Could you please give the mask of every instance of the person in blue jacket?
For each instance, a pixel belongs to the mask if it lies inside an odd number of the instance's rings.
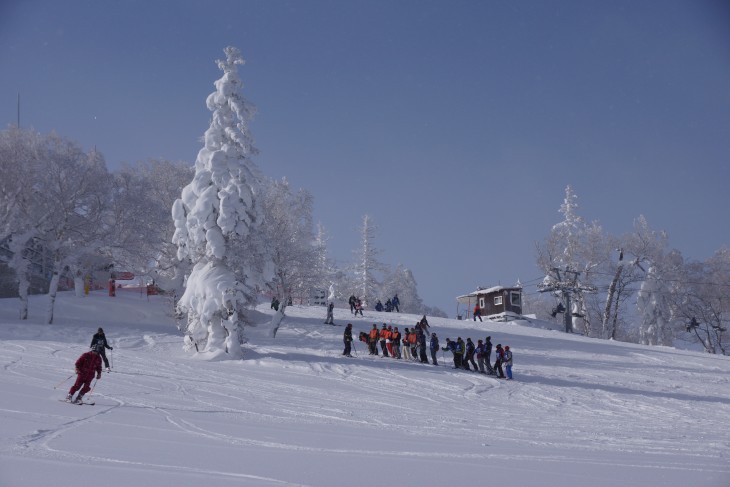
[[[439,342],[437,336],[435,332],[433,332],[431,336],[430,345],[430,349],[432,361],[433,365],[438,365],[437,358],[437,354],[439,350]]]

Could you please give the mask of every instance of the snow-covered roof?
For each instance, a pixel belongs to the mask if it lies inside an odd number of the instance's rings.
[[[502,290],[509,289],[507,290],[521,289],[521,286],[495,286],[488,288],[480,288],[468,294],[459,296],[456,299],[458,303],[465,304],[469,304],[472,302],[474,302],[477,296],[501,291]]]

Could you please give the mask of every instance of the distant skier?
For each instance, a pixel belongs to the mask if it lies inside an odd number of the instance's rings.
[[[103,330],[101,327],[99,327],[97,333],[93,335],[90,346],[92,350],[96,345],[101,345],[100,354],[107,372],[110,372],[109,362],[105,354],[105,349],[114,350],[108,343]]]
[[[470,370],[477,371],[477,365],[474,360],[475,350],[475,346],[470,337],[468,337],[465,346],[465,352],[464,356],[463,365],[466,370]],[[470,362],[473,368],[470,368]]]
[[[355,302],[355,311],[354,313],[356,317],[358,313],[359,311],[361,318],[363,315],[363,305],[361,300],[360,299],[356,299]]]
[[[481,315],[481,310],[478,304],[476,305],[475,306],[473,312],[473,321],[477,321],[476,320],[478,316],[480,322],[483,321]]]
[[[400,302],[397,294],[395,294],[391,301],[392,305],[396,312],[399,312],[399,306]]]
[[[83,396],[91,389],[90,384],[96,372],[96,378],[100,380],[102,371],[101,364],[101,354],[103,350],[103,345],[97,344],[92,350],[81,355],[75,363],[75,371],[77,375],[76,381],[69,391],[66,400],[70,402],[78,403],[82,402]],[[72,402],[72,397],[76,391],[80,391],[77,396]]]
[[[435,332],[434,331],[431,335],[430,345],[430,349],[432,361],[433,365],[438,365],[437,356],[439,349],[439,341]]]
[[[504,359],[504,351],[501,344],[497,344],[495,351],[495,359],[494,370],[498,378],[506,378],[503,371],[502,366]]]
[[[325,321],[324,324],[327,324],[334,325],[333,318],[333,312],[334,306],[333,302],[330,302],[327,309],[327,316]]]
[[[505,346],[503,356],[503,362],[505,366],[507,380],[513,380],[512,371],[512,366],[513,362],[512,357],[512,353],[509,346]]]
[[[350,309],[352,314],[355,314],[355,307],[357,298],[353,295],[351,295],[348,300],[348,304],[350,305]]]
[[[345,347],[342,355],[347,357],[351,357],[351,347],[353,339],[352,332],[352,324],[348,323],[345,329],[343,336],[344,345]]]

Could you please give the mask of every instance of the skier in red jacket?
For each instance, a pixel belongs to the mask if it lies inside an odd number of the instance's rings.
[[[78,403],[82,402],[83,395],[91,389],[90,384],[96,372],[96,378],[100,379],[102,370],[101,351],[104,345],[97,344],[92,350],[81,355],[77,360],[75,364],[75,369],[77,376],[77,380],[71,388],[66,398],[67,401],[71,401],[75,391],[80,390],[77,396],[73,403]]]

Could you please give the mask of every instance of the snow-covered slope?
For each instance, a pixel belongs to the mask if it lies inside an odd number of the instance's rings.
[[[605,342],[507,323],[480,323],[433,318],[429,320],[440,339],[492,336],[493,342],[511,346],[515,359],[515,381],[507,382],[451,368],[448,354],[440,367],[369,356],[358,341],[356,358],[341,357],[343,327],[324,325],[325,309],[292,306],[275,340],[268,339],[262,326],[247,328],[246,360],[208,362],[186,354],[164,298],[120,293],[115,299],[97,293],[85,298],[61,295],[56,313],[57,325],[42,325],[44,296],[33,298],[29,323],[17,322],[16,300],[0,300],[0,486],[70,486],[91,482],[113,487],[136,485],[174,486],[287,485],[328,486],[396,485],[401,486],[469,485],[572,486],[659,486],[728,487],[730,483],[730,358],[664,348]],[[75,406],[59,402],[72,382],[53,388],[70,374],[98,326],[103,326],[112,345],[113,372],[102,376],[93,390],[96,406]],[[420,316],[366,312],[364,318],[353,319],[348,310],[335,309],[336,324],[354,323],[355,335],[385,321],[401,327],[413,325]],[[265,321],[270,310],[263,304],[259,317]]]

